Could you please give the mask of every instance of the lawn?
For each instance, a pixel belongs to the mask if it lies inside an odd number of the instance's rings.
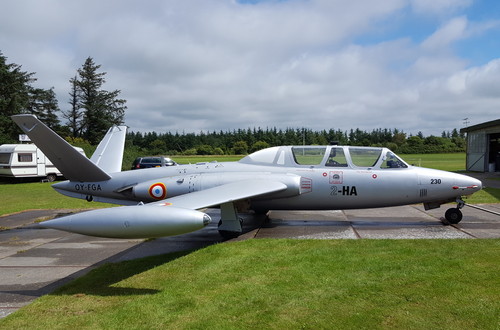
[[[174,159],[177,163],[182,164],[193,164],[203,162],[212,162],[210,161],[224,162],[237,161],[244,157],[245,156],[239,155],[221,155],[193,156],[184,156],[181,155],[177,156],[173,156],[172,159]]]
[[[500,262],[500,240],[276,240],[255,240],[215,245],[190,253],[186,252],[152,257],[104,266],[21,309],[0,321],[0,327],[7,329],[27,328],[34,329],[126,328],[131,329],[185,328],[202,329],[333,329],[337,328],[352,329],[498,329],[500,317]]]
[[[84,200],[67,197],[58,193],[51,187],[51,183],[31,182],[33,183],[8,183],[2,182],[0,185],[0,194],[1,198],[0,209],[0,215],[10,214],[22,211],[34,209],[75,209],[98,208],[107,207],[111,204],[100,203],[94,202],[90,203]]]
[[[466,167],[466,153],[450,153],[448,154],[404,154],[398,155],[402,158],[408,163],[415,166],[431,168],[448,171],[456,172],[461,171],[465,171]]]

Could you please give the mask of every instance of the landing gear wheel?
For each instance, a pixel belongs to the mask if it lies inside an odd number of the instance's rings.
[[[462,219],[463,215],[461,211],[457,208],[449,208],[445,213],[445,217],[447,221],[451,224],[458,224]]]
[[[243,218],[238,217],[240,218],[238,218],[240,225],[243,225]],[[219,219],[218,226],[219,227],[221,226],[223,222],[222,223],[222,218],[220,221]]]
[[[239,237],[241,234],[241,232],[228,231],[224,230],[219,230],[219,234],[225,239],[231,239]]]
[[[231,239],[239,237],[242,233],[241,231],[237,231],[224,229],[219,229],[218,231],[221,236],[225,239]],[[240,230],[243,223],[243,219],[238,217],[239,224],[240,226]],[[221,219],[218,224],[218,227],[221,227],[223,223],[222,219]]]

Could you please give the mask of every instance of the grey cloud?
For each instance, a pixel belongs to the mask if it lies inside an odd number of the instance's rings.
[[[458,40],[478,34],[495,26],[494,22],[470,22],[461,16],[445,18],[422,44],[415,44],[408,35],[364,45],[355,43],[356,37],[372,33],[383,23],[385,30],[392,27],[385,20],[411,7],[419,12],[438,12],[455,5],[447,0],[425,1],[307,1],[298,0],[247,5],[228,0],[168,1],[44,1],[8,1],[7,3],[12,19],[0,19],[0,40],[4,54],[13,62],[23,64],[24,70],[36,72],[41,87],[55,86],[62,109],[67,108],[69,81],[88,56],[92,56],[107,74],[106,90],[120,89],[122,98],[127,99],[126,124],[136,131],[178,131],[193,132],[253,127],[306,127],[314,129],[339,128],[345,130],[358,127],[366,130],[396,127],[412,133],[419,131],[435,134],[461,126],[461,116],[475,117],[478,121],[495,119],[496,112],[492,105],[499,98],[487,87],[497,82],[498,72],[496,61],[477,68],[467,68],[466,60],[455,55],[452,45]],[[15,20],[22,15],[34,17],[32,25],[22,26]],[[461,0],[458,9],[470,5],[469,1]],[[35,15],[45,11],[48,15]]]

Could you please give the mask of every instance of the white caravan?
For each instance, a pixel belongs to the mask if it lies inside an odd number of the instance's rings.
[[[43,177],[52,182],[59,176],[63,175],[42,152],[35,144],[4,144],[0,146],[0,177],[18,178],[29,177]],[[81,147],[73,147],[79,152],[84,155],[86,155]]]

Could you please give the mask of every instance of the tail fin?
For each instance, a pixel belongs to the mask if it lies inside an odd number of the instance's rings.
[[[103,170],[108,173],[120,172],[122,167],[123,153],[127,127],[125,126],[113,126],[108,131],[105,136],[101,141],[91,158],[92,162],[97,165]]]
[[[67,179],[72,181],[93,182],[109,180],[111,177],[100,167],[76,150],[68,143],[45,125],[33,115],[16,115],[11,117],[15,123],[19,126],[42,151],[61,172]],[[95,153],[92,159],[99,163],[108,164],[109,157],[103,152],[116,145],[114,141],[108,134],[98,147],[99,153]],[[109,162],[111,168],[116,168],[116,162]],[[120,164],[121,169],[121,157],[118,156]],[[104,142],[107,136],[109,141]],[[123,152],[123,146],[121,150]]]

